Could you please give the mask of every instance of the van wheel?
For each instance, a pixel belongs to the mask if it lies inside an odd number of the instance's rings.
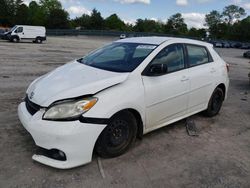
[[[11,42],[15,42],[15,43],[19,42],[19,38],[15,36],[16,37],[12,37],[11,40]]]
[[[212,117],[218,114],[220,110],[224,100],[224,93],[222,89],[220,88],[216,88],[213,93],[209,101],[208,106],[208,107],[205,112],[205,115],[209,117]]]
[[[42,43],[42,40],[39,38],[37,38],[36,41],[36,43]]]
[[[137,127],[136,120],[132,113],[128,111],[122,111],[111,118],[107,126],[103,131],[99,137],[96,143],[95,150],[99,156],[106,158],[110,158],[119,156],[126,152],[134,141],[135,141],[137,132]]]

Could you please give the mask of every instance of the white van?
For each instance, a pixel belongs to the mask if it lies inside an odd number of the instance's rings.
[[[32,40],[32,41],[37,43],[41,43],[46,40],[46,31],[45,27],[39,26],[34,26],[20,25],[16,25],[9,31],[5,33],[5,38],[11,41],[12,42],[17,42],[25,40]]]

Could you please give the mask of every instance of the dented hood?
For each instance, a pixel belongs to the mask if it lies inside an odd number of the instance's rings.
[[[65,99],[94,94],[102,90],[125,81],[130,73],[119,73],[107,71],[88,66],[74,61],[74,62],[66,64],[45,75],[41,77],[32,82],[27,91],[28,96],[31,101],[41,106],[47,107],[48,106],[55,101]]]

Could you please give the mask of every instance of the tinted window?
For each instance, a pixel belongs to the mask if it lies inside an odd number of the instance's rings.
[[[190,66],[194,66],[207,63],[210,62],[209,55],[206,48],[201,46],[189,45],[187,45],[188,58],[189,64]]]
[[[97,68],[115,72],[132,72],[137,66],[141,64],[144,59],[158,46],[149,44],[129,43],[119,43],[117,42],[110,45],[104,47],[91,53],[88,55],[78,60],[78,62]]]
[[[171,45],[165,48],[160,52],[157,55],[152,62],[152,64],[166,64],[168,69],[168,72],[172,72],[177,71],[184,68],[185,67],[184,58],[184,54],[182,46],[183,45],[177,44],[173,45]]]

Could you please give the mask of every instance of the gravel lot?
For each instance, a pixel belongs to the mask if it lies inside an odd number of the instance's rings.
[[[0,40],[0,159],[0,187],[33,187],[80,187],[185,187],[214,187],[250,188],[250,88],[247,75],[250,70],[250,60],[241,58],[243,50],[229,49],[218,49],[223,58],[231,65],[230,72],[230,79],[231,83],[228,98],[219,115],[213,118],[207,118],[199,114],[194,116],[199,135],[198,137],[189,137],[186,131],[184,120],[145,135],[143,140],[138,140],[130,151],[122,156],[112,159],[99,159],[94,155],[92,163],[70,170],[60,170],[48,167],[32,161],[31,157],[36,149],[31,137],[21,125],[17,116],[17,107],[25,93],[27,86],[37,77],[71,60],[80,57],[93,49],[116,39],[112,38],[84,37],[49,37],[47,42],[43,44],[23,43],[14,44]],[[100,173],[98,161],[102,164],[105,177]]]

